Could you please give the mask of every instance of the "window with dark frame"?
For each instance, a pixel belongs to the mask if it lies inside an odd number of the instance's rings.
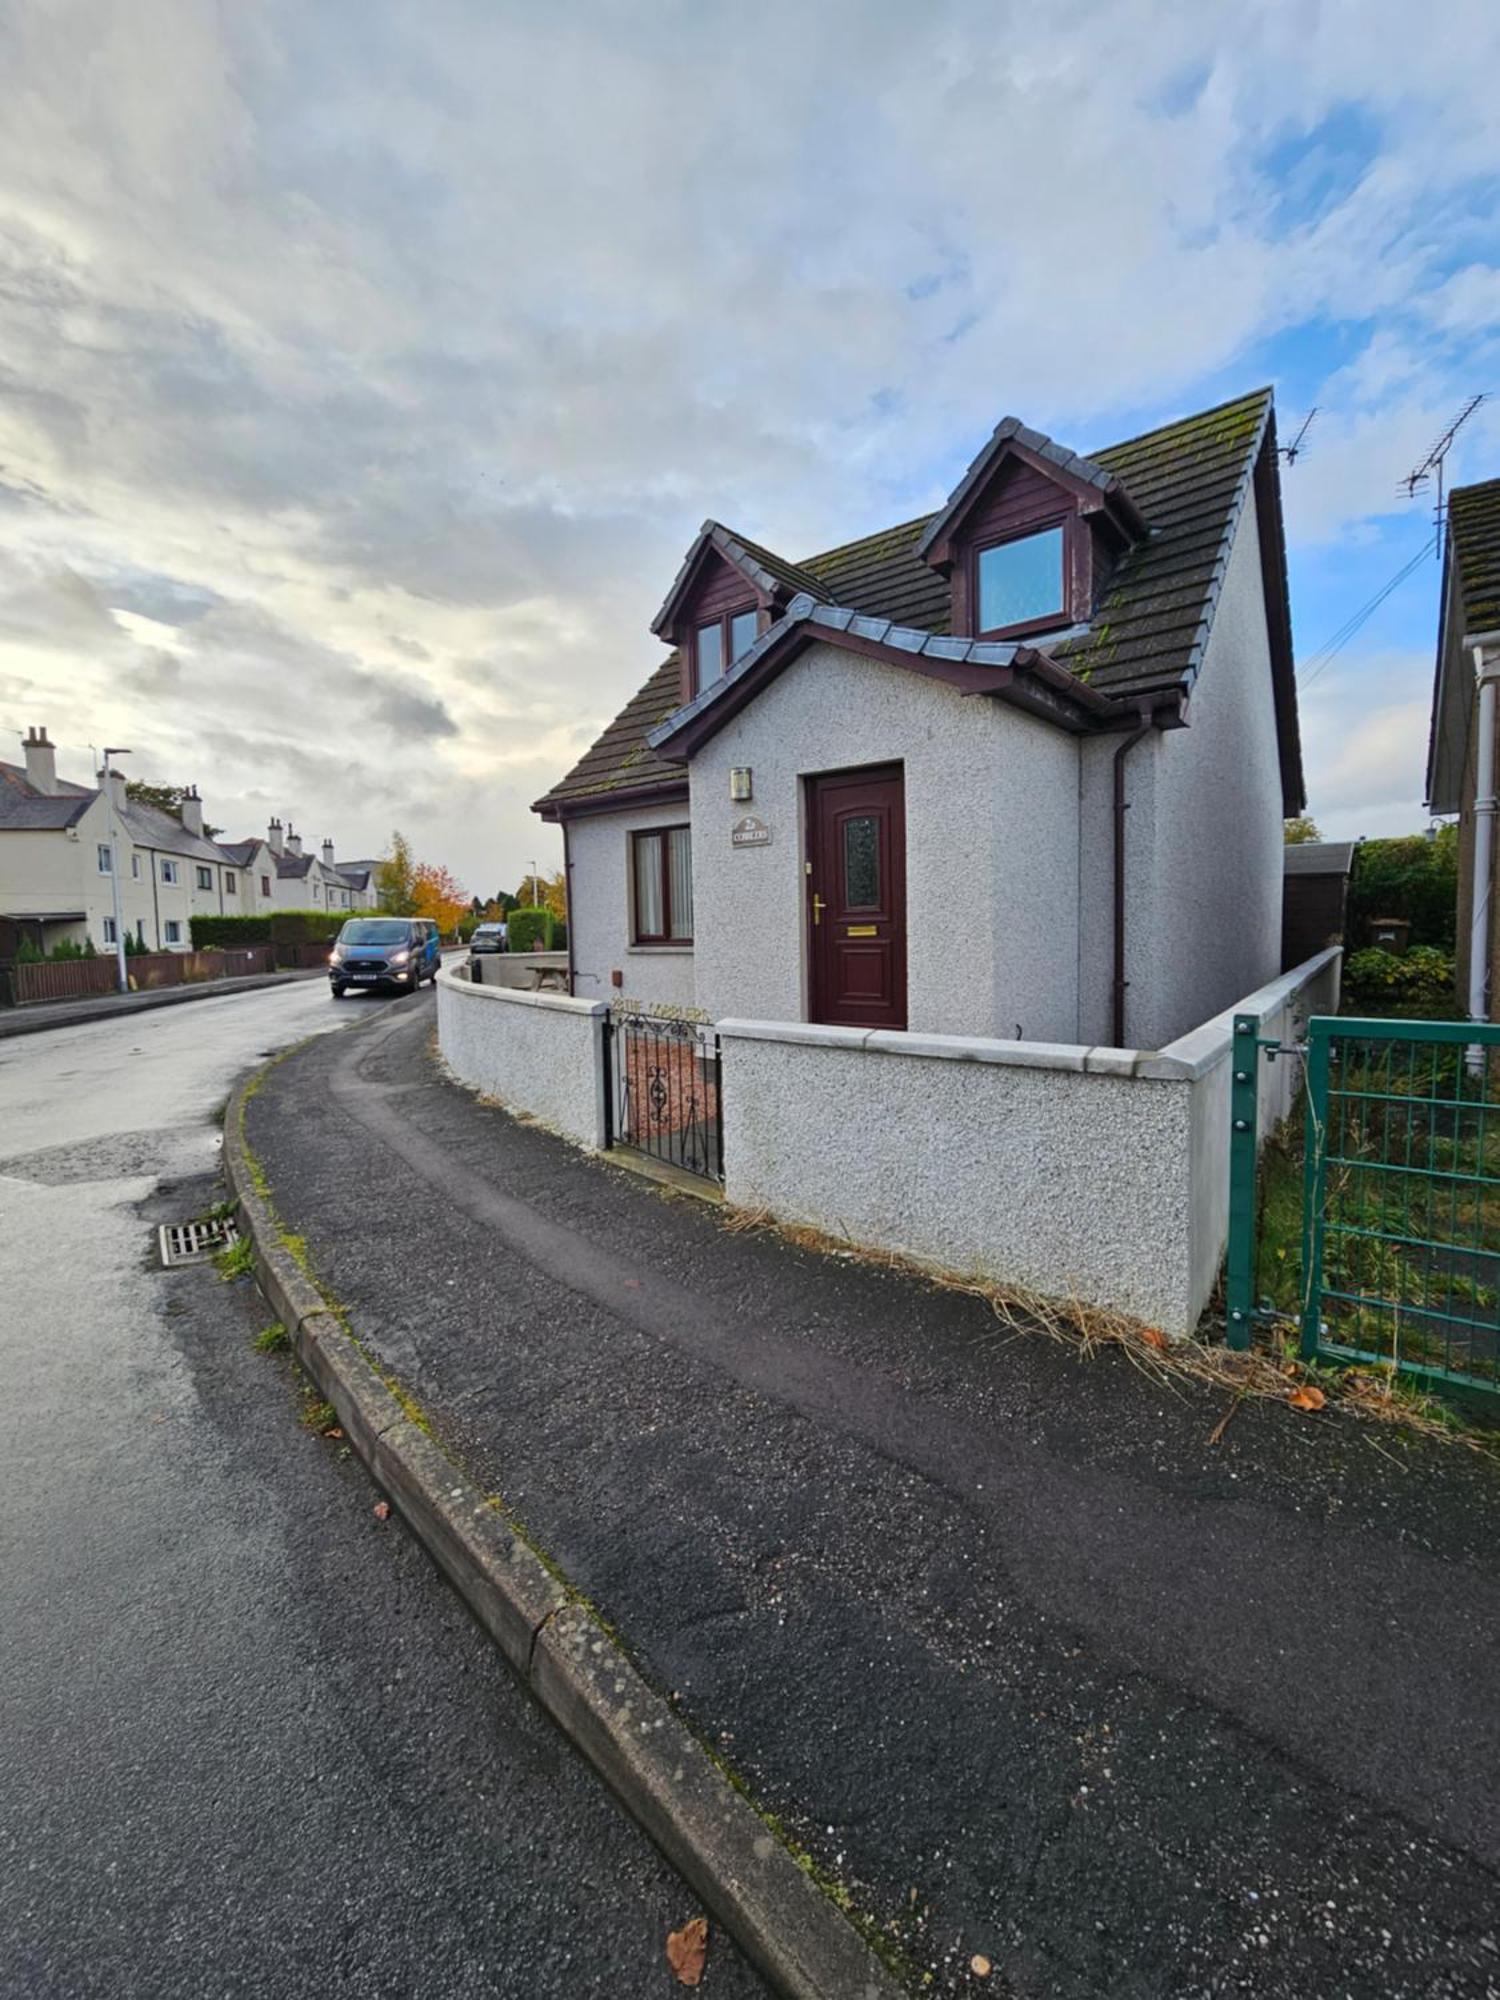
[[[758,632],[758,614],[755,608],[743,606],[697,625],[694,635],[694,651],[695,689],[700,692],[725,673],[755,642]]]
[[[211,892],[213,885],[211,869],[206,866],[199,866],[196,871],[196,881],[198,889]]]
[[[687,824],[631,833],[633,909],[632,940],[636,945],[693,943],[691,855],[691,831]]]
[[[1034,529],[973,549],[971,559],[975,634],[990,637],[1033,631],[1065,622],[1068,616],[1066,567],[1067,535],[1065,522],[1054,522],[1040,529]]]

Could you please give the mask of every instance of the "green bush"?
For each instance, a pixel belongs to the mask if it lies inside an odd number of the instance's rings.
[[[27,964],[43,962],[44,954],[29,935],[23,935],[19,940],[16,951],[16,962]]]
[[[277,944],[313,944],[333,941],[350,913],[309,910],[296,910],[275,913],[270,919],[270,941]]]
[[[1432,840],[1423,835],[1363,841],[1358,849],[1350,888],[1347,936],[1357,946],[1368,938],[1371,920],[1386,917],[1404,917],[1411,923],[1410,945],[1429,946],[1450,954],[1454,950],[1457,898],[1458,832],[1455,824],[1441,826]]]
[[[268,915],[194,915],[189,922],[192,947],[197,950],[225,947],[238,947],[271,942],[273,918]]]
[[[1344,1004],[1358,1011],[1420,1015],[1427,1011],[1442,1019],[1454,1013],[1454,962],[1450,955],[1432,946],[1414,946],[1402,957],[1376,947],[1353,952],[1345,961],[1343,976]]]
[[[552,950],[554,922],[551,912],[544,906],[514,908],[508,919],[508,947],[511,953]]]

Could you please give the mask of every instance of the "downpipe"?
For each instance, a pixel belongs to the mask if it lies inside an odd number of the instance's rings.
[[[1113,970],[1112,993],[1112,1047],[1125,1048],[1126,995],[1129,982],[1126,977],[1126,886],[1125,815],[1130,806],[1125,794],[1125,760],[1130,752],[1155,727],[1152,708],[1143,702],[1139,709],[1140,720],[1137,727],[1118,744],[1113,759]]]
[[[1491,893],[1494,864],[1494,835],[1497,804],[1495,787],[1496,676],[1500,671],[1500,658],[1487,659],[1483,644],[1472,647],[1479,692],[1475,811],[1475,839],[1469,945],[1468,1016],[1477,1023],[1488,1019],[1488,979],[1490,956]],[[1484,1062],[1483,1048],[1475,1042],[1466,1048],[1466,1065],[1471,1074],[1479,1074]]]

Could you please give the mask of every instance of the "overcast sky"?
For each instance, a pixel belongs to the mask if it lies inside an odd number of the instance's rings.
[[[1469,393],[1500,387],[1495,95],[1500,15],[1492,0],[1009,5],[955,1],[514,5],[499,0],[3,0],[0,25],[0,759],[29,722],[49,725],[68,776],[86,776],[90,742],[129,743],[137,775],[200,786],[209,818],[241,837],[276,812],[349,856],[381,850],[393,825],[483,893],[557,857],[557,840],[527,810],[662,657],[647,627],[701,518],[711,513],[794,558],[921,512],[941,500],[1001,413],[1013,412],[1082,451],[1272,379],[1284,437],[1316,402],[1308,453],[1285,476],[1298,656],[1307,661],[1431,534],[1429,504],[1402,499],[1398,482]],[[1302,708],[1312,807],[1329,833],[1420,827],[1437,571],[1427,563],[1308,685]],[[1500,474],[1500,400],[1469,424],[1451,462],[1459,480]]]

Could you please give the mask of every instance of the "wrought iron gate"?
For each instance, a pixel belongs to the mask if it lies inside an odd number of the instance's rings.
[[[1279,1312],[1258,1294],[1266,1258],[1278,1259],[1289,1278],[1301,1249],[1294,1301],[1303,1357],[1388,1366],[1435,1383],[1500,1393],[1500,1024],[1313,1017],[1306,1030],[1302,1158],[1283,1155],[1284,1169],[1300,1177],[1301,1241],[1273,1241],[1295,1231],[1295,1209],[1285,1201],[1268,1222],[1265,1164],[1257,1184],[1256,1103],[1261,1054],[1294,1054],[1259,1041],[1253,1016],[1236,1019],[1231,1109],[1230,1237],[1226,1302],[1230,1345],[1247,1346],[1253,1321],[1290,1316],[1290,1297]]]
[[[617,1007],[605,1023],[607,1142],[611,1147],[633,1150],[665,1167],[717,1184],[723,1181],[720,1043],[711,1023]]]

